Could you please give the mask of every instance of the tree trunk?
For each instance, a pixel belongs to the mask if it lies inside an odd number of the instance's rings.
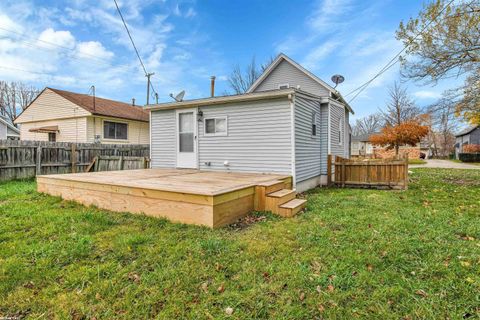
[[[399,146],[397,145],[395,145],[395,153],[397,157],[399,154]]]

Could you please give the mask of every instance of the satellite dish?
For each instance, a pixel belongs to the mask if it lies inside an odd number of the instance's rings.
[[[334,88],[340,84],[344,82],[345,78],[342,75],[336,74],[331,77],[332,82],[336,83]]]
[[[185,94],[185,90],[183,90],[175,96],[171,93],[170,96],[171,97],[176,101],[179,102],[183,101],[184,96]]]

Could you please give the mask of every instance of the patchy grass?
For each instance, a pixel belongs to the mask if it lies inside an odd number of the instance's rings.
[[[428,163],[425,160],[421,159],[415,159],[413,158],[408,160],[409,165],[422,165]]]
[[[480,166],[480,162],[464,162],[458,159],[451,159],[449,160],[456,163],[460,163],[471,164]]]
[[[164,220],[129,214],[111,213],[93,208],[88,208],[35,192],[35,182],[13,182],[0,184],[0,316],[26,316],[33,319],[113,319],[181,318],[214,319],[311,319],[315,318],[444,319],[478,318],[480,311],[480,186],[480,172],[469,170],[414,169],[408,191],[388,191],[353,189],[318,189],[308,193],[308,211],[290,220],[259,213],[251,219],[236,226],[216,230],[170,223]],[[228,307],[234,308],[230,317],[224,310]]]

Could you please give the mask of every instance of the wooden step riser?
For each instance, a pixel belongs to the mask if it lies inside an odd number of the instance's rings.
[[[273,213],[278,213],[279,211],[279,206],[295,198],[296,197],[296,193],[294,191],[293,193],[286,195],[282,197],[270,197],[267,195],[265,203],[265,209],[266,211],[270,211]]]
[[[265,206],[266,198],[267,194],[278,191],[284,188],[287,183],[283,181],[279,181],[278,183],[268,186],[256,186],[255,189],[255,193],[254,210],[257,211],[265,211]]]
[[[278,212],[277,214],[283,217],[292,217],[299,213],[301,211],[306,207],[306,203],[304,203],[294,208],[283,208],[279,207]]]

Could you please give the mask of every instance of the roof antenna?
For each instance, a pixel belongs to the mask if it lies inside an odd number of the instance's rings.
[[[343,83],[345,79],[344,76],[337,74],[336,74],[331,77],[332,82],[336,83],[335,84],[334,90],[337,86],[339,86],[337,85]]]
[[[93,109],[95,113],[95,106],[96,108],[95,103],[95,87],[93,84],[91,87],[93,98]]]
[[[171,92],[169,96],[175,100],[176,102],[180,102],[183,101],[184,96],[185,94],[185,90],[183,90],[175,96]]]

